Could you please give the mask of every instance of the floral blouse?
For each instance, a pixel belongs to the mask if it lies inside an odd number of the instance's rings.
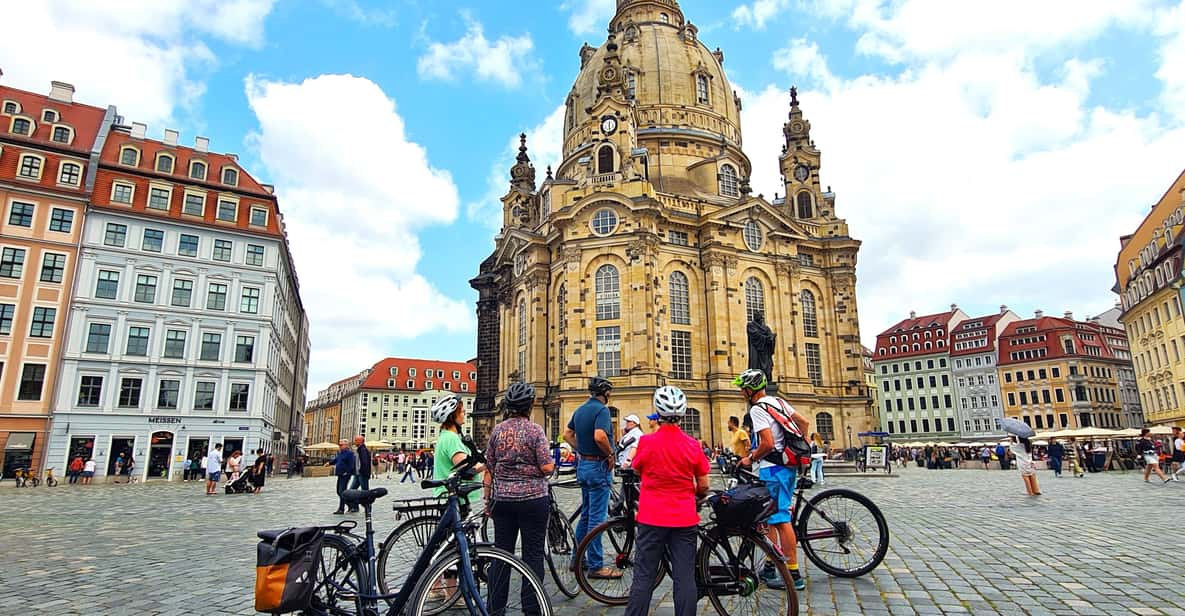
[[[496,501],[523,501],[545,497],[548,493],[548,477],[538,467],[553,461],[549,449],[549,444],[542,427],[523,417],[512,417],[497,425],[491,433],[486,451],[487,465],[493,476],[492,498]]]

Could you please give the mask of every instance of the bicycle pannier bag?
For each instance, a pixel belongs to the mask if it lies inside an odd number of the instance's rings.
[[[731,489],[713,496],[709,500],[718,525],[730,528],[753,528],[757,523],[771,515],[775,506],[768,489],[764,484],[741,484]]]
[[[292,528],[276,533],[272,539],[260,541],[257,545],[257,561],[255,595],[255,607],[257,611],[278,614],[293,612],[309,608],[321,562],[321,550],[323,539],[323,531],[315,527],[305,528]],[[264,536],[272,534],[265,531],[260,534]]]

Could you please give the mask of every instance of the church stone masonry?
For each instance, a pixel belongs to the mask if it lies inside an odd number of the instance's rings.
[[[785,182],[785,198],[749,194],[750,161],[741,147],[740,103],[723,71],[724,53],[705,46],[675,0],[618,0],[606,41],[597,49],[586,44],[580,51],[580,72],[566,102],[562,163],[538,184],[524,134],[503,203],[503,227],[472,285],[478,292],[478,380],[474,416],[479,438],[497,420],[496,401],[515,380],[531,381],[542,394],[536,417],[554,439],[586,396],[587,378],[600,373],[616,385],[610,404],[625,413],[648,414],[654,389],[668,383],[686,391],[691,411],[684,428],[711,443],[725,443],[727,417],[744,414],[744,402],[730,380],[748,366],[746,325],[758,311],[777,335],[773,377],[780,391],[835,446],[846,446],[852,429],[865,424],[869,393],[864,380],[855,291],[855,268],[860,242],[850,237],[846,222],[836,216],[834,194],[819,183],[820,157],[793,88],[780,166]]]

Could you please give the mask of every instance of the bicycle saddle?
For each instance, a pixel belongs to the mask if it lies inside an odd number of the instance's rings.
[[[347,490],[342,493],[341,498],[346,504],[351,506],[364,505],[368,506],[373,504],[376,500],[388,494],[387,488],[374,488],[367,490]]]

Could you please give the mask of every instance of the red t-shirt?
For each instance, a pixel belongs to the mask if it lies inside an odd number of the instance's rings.
[[[697,525],[700,521],[696,506],[695,477],[709,474],[709,464],[700,447],[698,441],[682,432],[678,426],[662,423],[657,432],[642,436],[639,442],[632,466],[641,478],[639,506],[636,519],[638,523],[663,527],[688,527]]]

